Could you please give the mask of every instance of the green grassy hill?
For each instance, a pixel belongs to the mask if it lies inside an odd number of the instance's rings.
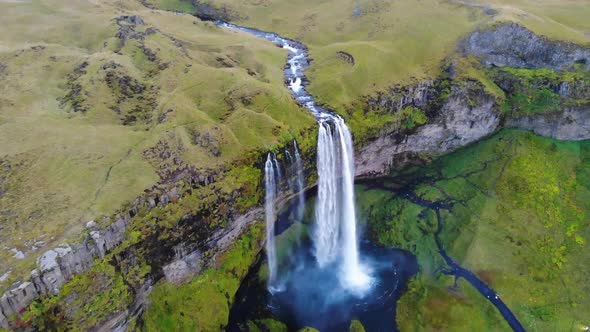
[[[42,251],[78,235],[88,221],[112,213],[158,182],[165,182],[167,173],[188,165],[203,175],[227,166],[246,156],[246,152],[261,148],[267,149],[281,140],[298,134],[300,130],[314,125],[313,118],[293,101],[283,83],[282,69],[287,53],[267,42],[242,34],[226,31],[188,15],[150,9],[135,1],[91,1],[0,1],[0,19],[6,32],[0,38],[0,242],[0,275],[13,269],[5,285],[31,270],[33,262]],[[25,254],[26,259],[19,259],[12,248]]]
[[[302,41],[310,47],[310,54],[313,61],[307,77],[312,81],[309,90],[318,100],[341,112],[354,107],[360,97],[374,94],[390,87],[412,83],[418,80],[434,78],[439,74],[442,61],[454,51],[457,42],[475,28],[507,20],[518,22],[538,33],[557,39],[562,39],[589,44],[590,24],[586,18],[590,15],[590,8],[584,0],[561,1],[547,0],[531,2],[527,1],[452,1],[427,0],[417,1],[391,0],[368,0],[318,1],[303,0],[251,1],[212,0],[205,2],[224,10],[235,21],[241,24],[279,33]],[[337,55],[340,50],[354,56],[354,66]]]

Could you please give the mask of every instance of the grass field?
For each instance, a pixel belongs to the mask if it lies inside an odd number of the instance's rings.
[[[589,142],[560,142],[523,132],[505,130],[489,139],[442,158],[425,168],[407,174],[419,180],[413,192],[427,200],[453,202],[451,211],[442,211],[443,228],[441,239],[449,255],[497,291],[528,331],[575,331],[587,325],[588,285],[588,240],[590,236],[588,224],[590,186],[588,168]],[[433,212],[386,191],[366,189],[358,192],[362,208],[371,225],[371,235],[382,244],[405,248],[417,255],[421,270],[398,305],[398,320],[401,330],[443,330],[450,331],[505,330],[507,326],[498,312],[467,283],[463,282],[454,290],[452,278],[442,275],[439,269],[445,266],[437,251],[432,234],[437,227]]]
[[[0,1],[0,20],[7,33],[0,38],[0,276],[11,270],[1,287],[20,279],[32,269],[32,263],[44,250],[78,235],[88,221],[114,212],[160,180],[159,173],[185,164],[205,173],[243,158],[248,150],[271,147],[284,137],[295,137],[301,129],[314,125],[313,117],[294,103],[283,83],[282,69],[287,52],[268,43],[246,35],[224,30],[190,16],[149,9],[135,1]],[[142,17],[142,25],[117,17],[135,15]],[[16,258],[13,248],[24,253],[25,259]]]
[[[320,101],[340,112],[355,107],[354,103],[362,96],[370,95],[396,85],[412,83],[423,78],[434,78],[439,73],[442,61],[453,52],[457,41],[476,28],[507,20],[519,22],[538,33],[557,39],[563,39],[585,44],[589,44],[590,22],[586,19],[590,14],[590,7],[584,0],[557,1],[553,0],[535,1],[486,1],[486,7],[477,2],[428,0],[416,1],[390,0],[367,0],[323,1],[295,0],[253,1],[211,0],[211,4],[227,10],[238,23],[276,32],[305,42],[310,48],[310,55],[313,60],[308,76],[311,82],[309,90]],[[355,64],[351,65],[336,55],[338,51],[344,51],[354,56]]]

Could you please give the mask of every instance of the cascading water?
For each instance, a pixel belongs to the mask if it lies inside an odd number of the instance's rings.
[[[284,149],[286,150],[284,152],[286,161],[289,166],[287,169],[287,183],[290,190],[295,193],[297,192],[297,188],[295,187],[296,183],[294,183],[294,179],[293,179],[295,172],[293,159],[288,149]]]
[[[273,154],[269,152],[265,165],[265,208],[266,230],[266,248],[268,264],[269,274],[267,285],[268,289],[271,290],[276,280],[277,270],[276,248],[274,232],[274,224],[276,216],[274,202],[276,197],[278,184],[277,175],[278,164]]]
[[[349,130],[341,117],[326,109],[316,104],[313,98],[305,89],[304,69],[309,65],[305,46],[294,41],[283,38],[276,34],[238,26],[224,22],[216,22],[223,27],[243,31],[268,40],[289,51],[288,66],[285,70],[284,74],[289,83],[288,87],[297,101],[306,106],[316,118],[319,124],[317,165],[318,169],[318,195],[316,207],[316,226],[313,238],[317,262],[320,267],[325,267],[334,263],[339,264],[342,271],[340,281],[343,287],[357,294],[369,287],[371,278],[363,270],[360,263],[356,233],[356,223],[354,195],[353,191],[354,173],[354,163],[352,139]]]
[[[305,201],[305,194],[304,190],[305,186],[303,164],[299,149],[298,148],[297,143],[294,139],[293,143],[294,147],[294,154],[295,158],[294,163],[294,167],[296,179],[296,192],[298,193],[297,204],[297,219],[302,220]]]
[[[352,139],[350,132],[341,117],[335,116],[329,121],[320,121],[318,141],[318,194],[316,206],[316,227],[314,235],[316,254],[316,258],[321,268],[336,261],[340,262],[342,272],[340,280],[345,287],[356,292],[363,292],[370,284],[371,278],[364,272],[359,261],[358,246],[356,234],[356,216],[354,196],[354,165]]]
[[[288,184],[290,189],[293,193],[297,195],[297,202],[295,214],[295,218],[300,221],[303,216],[303,214],[305,199],[304,186],[304,176],[303,165],[300,153],[297,145],[296,140],[293,140],[293,154],[288,150],[290,149],[285,149],[285,154],[286,160],[289,166],[288,170],[287,179]]]

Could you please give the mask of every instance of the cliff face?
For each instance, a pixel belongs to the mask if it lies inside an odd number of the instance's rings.
[[[451,90],[441,107],[434,112],[426,107],[425,111],[430,114],[428,122],[413,132],[403,133],[398,130],[382,135],[362,148],[356,159],[356,176],[361,177],[373,177],[387,174],[393,168],[400,167],[408,163],[437,157],[484,138],[504,126],[526,130],[531,130],[540,135],[563,140],[579,140],[590,139],[590,87],[588,73],[590,66],[590,49],[569,43],[553,41],[538,36],[517,24],[510,23],[487,30],[475,32],[460,43],[460,51],[463,56],[476,56],[485,68],[484,72],[505,93],[505,99],[488,91],[481,81],[459,78],[452,65],[449,67]],[[440,92],[428,93],[431,84],[405,89],[406,95],[397,91],[380,96],[372,102],[387,107],[393,112],[398,112],[405,103],[423,109],[436,98],[441,99]],[[501,72],[499,67],[509,67],[512,72]]]
[[[446,153],[485,137],[496,130],[500,123],[500,114],[494,98],[483,90],[483,88],[476,82],[471,81],[461,85],[453,85],[449,96],[437,115],[428,123],[418,128],[415,133],[400,137],[394,134],[383,135],[360,150],[356,158],[356,176],[361,177],[369,177],[387,174],[394,167],[402,165],[412,159],[419,158],[419,156],[434,156]]]
[[[542,136],[555,138],[561,140],[583,140],[590,139],[590,107],[583,108],[573,108],[565,109],[562,113],[557,115],[551,114],[526,117],[509,120],[505,125],[509,127],[533,131],[537,134]]]
[[[575,64],[580,64],[585,66],[587,70],[590,69],[590,49],[566,42],[553,41],[535,34],[529,30],[515,23],[510,23],[497,26],[492,29],[474,32],[460,44],[460,49],[464,54],[478,56],[486,66],[524,68],[547,68],[559,70],[566,69]]]

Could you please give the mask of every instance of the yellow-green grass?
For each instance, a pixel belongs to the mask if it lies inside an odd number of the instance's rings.
[[[416,80],[435,77],[439,72],[441,61],[454,51],[456,42],[487,18],[481,11],[436,0],[414,1],[308,1],[238,2],[227,0],[214,0],[213,5],[229,7],[232,13],[236,13],[238,23],[266,30],[275,31],[285,36],[300,40],[310,47],[310,56],[313,60],[307,75],[311,82],[309,89],[319,102],[327,104],[340,112],[361,96],[369,95],[397,84],[407,84]],[[354,58],[356,64],[352,65],[337,56],[338,51],[349,52]],[[363,14],[356,16],[357,10]]]
[[[498,12],[494,16],[484,13],[482,1],[443,1],[439,0],[407,1],[398,0],[392,1],[375,0],[371,1],[336,0],[315,1],[303,0],[253,1],[211,0],[214,6],[227,9],[237,23],[279,33],[285,36],[301,40],[310,47],[310,55],[313,61],[307,75],[311,82],[309,89],[319,102],[326,104],[340,112],[349,107],[362,96],[369,95],[395,85],[412,83],[417,80],[435,77],[439,72],[443,59],[453,52],[458,41],[476,28],[484,28],[496,22],[513,21],[520,23],[536,32],[554,39],[562,39],[584,44],[589,43],[590,24],[587,19],[590,15],[590,7],[585,0],[560,1],[552,0],[534,1],[484,1],[490,7]],[[352,65],[337,56],[337,51],[344,51],[353,55],[356,64]]]
[[[414,192],[426,200],[441,200],[454,202],[451,211],[442,211],[443,230],[440,235],[443,245],[451,257],[477,275],[497,292],[527,330],[542,331],[569,331],[588,324],[585,309],[590,300],[588,289],[588,252],[586,248],[590,234],[588,222],[590,189],[588,162],[590,151],[590,142],[560,142],[523,132],[505,130],[489,139],[440,159],[431,166],[413,173],[418,179],[427,176],[433,179],[418,185]],[[381,243],[411,250],[417,256],[421,271],[399,304],[398,321],[402,326],[415,326],[419,330],[442,330],[457,331],[479,329],[504,330],[500,314],[466,283],[461,283],[458,290],[446,289],[453,285],[452,280],[441,275],[439,268],[445,267],[432,240],[436,225],[435,213],[390,193],[375,190],[365,199],[361,190],[358,196],[369,219],[373,235]],[[472,323],[466,324],[459,317],[473,317]]]
[[[183,12],[193,14],[197,12],[197,9],[192,0],[148,0],[145,2],[156,8],[173,11]]]
[[[587,19],[590,15],[590,8],[587,1],[583,0],[568,0],[564,1],[554,0],[530,1],[524,0],[497,0],[485,1],[477,0],[472,3],[484,3],[497,10],[500,14],[495,17],[495,21],[514,21],[521,24],[535,32],[557,40],[565,40],[587,45],[590,44],[590,20]]]
[[[170,150],[186,164],[204,171],[237,162],[253,150],[270,148],[286,137],[296,137],[302,129],[314,126],[313,117],[293,101],[283,83],[283,68],[287,52],[265,41],[244,34],[227,31],[188,15],[148,9],[136,1],[83,2],[60,0],[58,1],[0,2],[0,20],[7,33],[0,37],[0,102],[0,254],[0,276],[11,269],[10,277],[0,285],[1,290],[15,280],[21,279],[32,269],[34,261],[42,251],[77,236],[89,220],[113,213],[159,180],[156,172],[161,167],[171,167],[172,161],[146,157],[144,152],[162,142],[169,144]],[[106,84],[106,65],[113,61],[120,66],[111,70],[121,77],[127,76],[147,88],[142,94],[119,102],[121,91]],[[123,15],[139,15],[146,23],[135,28],[139,33],[153,27],[156,33],[143,36],[143,40],[129,39],[124,43],[114,36],[118,29],[115,18]],[[111,107],[120,106],[122,110],[130,110],[153,99],[144,112],[152,119],[125,126]],[[59,102],[69,92],[72,82],[81,86],[82,104],[87,112],[74,112],[72,104]],[[195,144],[194,133],[214,136],[220,153],[212,154],[209,147]],[[70,75],[84,62],[89,64],[78,78]],[[9,248],[16,248],[26,254],[26,260],[17,259]],[[143,51],[142,46],[154,52],[158,61],[150,61]],[[46,242],[35,251],[31,247],[38,241]],[[158,121],[165,112],[164,121]]]

